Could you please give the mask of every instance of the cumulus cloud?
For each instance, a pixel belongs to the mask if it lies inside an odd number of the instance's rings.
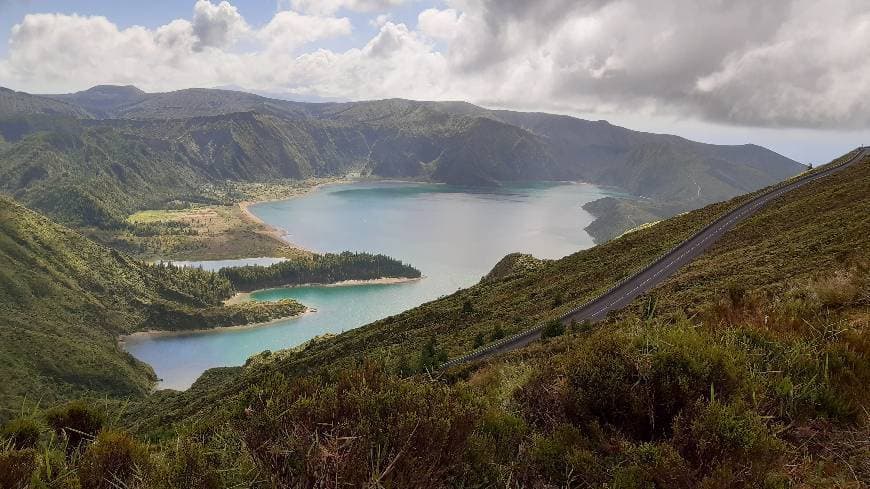
[[[102,83],[133,83],[152,91],[197,86],[235,85],[269,92],[355,99],[390,97],[465,100],[504,107],[602,115],[629,114],[691,118],[743,126],[847,128],[870,128],[870,65],[864,61],[870,41],[870,13],[865,0],[780,0],[762,3],[755,0],[537,0],[447,0],[438,8],[422,8],[413,27],[391,20],[389,9],[404,0],[288,0],[266,25],[252,27],[230,2],[197,0],[191,19],[178,19],[154,29],[135,27],[121,29],[105,17],[47,14],[27,15],[11,31],[7,58],[0,60],[0,80],[21,90],[62,91]],[[318,48],[317,41],[353,34],[351,20],[335,15],[342,10],[368,12],[377,32],[354,48],[338,51]]]
[[[231,44],[248,31],[248,25],[237,9],[227,1],[223,1],[216,5],[207,0],[198,0],[195,5],[192,25],[194,34],[197,38],[196,49],[201,49],[205,47],[225,47]]]
[[[403,4],[406,0],[281,0],[278,4],[295,10],[311,14],[320,15],[331,15],[342,9],[360,12],[382,12],[399,5]]]
[[[446,62],[424,37],[402,24],[395,24],[385,19],[377,34],[363,46],[342,52],[318,49],[300,53],[302,46],[323,39],[351,34],[352,26],[347,18],[303,14],[293,11],[280,11],[264,26],[252,29],[233,9],[203,0],[196,5],[193,20],[178,19],[152,30],[136,26],[122,29],[105,17],[52,14],[28,14],[11,31],[8,56],[0,62],[0,78],[6,86],[33,92],[67,92],[105,83],[133,84],[151,92],[184,88],[233,85],[274,93],[316,95],[326,97],[354,98],[402,96],[421,98],[442,96]],[[242,36],[247,40],[246,49],[233,48],[232,44]]]
[[[431,8],[423,11],[418,15],[418,29],[424,34],[432,38],[442,40],[452,40],[456,35],[460,27],[460,14],[454,9],[442,9]]]
[[[293,50],[301,46],[318,40],[349,35],[353,27],[347,18],[341,18],[303,15],[293,11],[283,11],[277,13],[269,23],[257,32],[257,37],[271,48],[279,50]]]

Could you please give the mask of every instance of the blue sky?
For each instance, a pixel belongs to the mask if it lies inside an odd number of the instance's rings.
[[[192,87],[234,87],[299,100],[355,100],[397,97],[433,100],[464,100],[490,107],[563,113],[590,119],[602,119],[634,129],[675,134],[707,142],[736,144],[749,142],[764,145],[802,162],[821,163],[860,144],[870,144],[870,65],[866,61],[870,37],[870,5],[864,0],[783,0],[771,3],[752,0],[597,0],[591,3],[574,0],[187,0],[136,2],[97,0],[0,0],[0,77],[0,86],[36,93],[70,92],[101,84],[133,84],[150,92]]]

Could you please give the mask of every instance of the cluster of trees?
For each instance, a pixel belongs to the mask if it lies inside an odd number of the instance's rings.
[[[333,283],[348,280],[368,280],[382,278],[418,278],[422,275],[416,268],[385,255],[378,254],[343,252],[339,254],[330,254],[314,255],[309,259],[290,260],[268,266],[249,266],[224,268],[218,273],[227,279],[237,290],[248,291],[265,288],[312,283]]]
[[[223,275],[198,268],[177,266],[166,262],[159,262],[148,267],[151,276],[165,298],[195,305],[215,305],[232,296],[235,291],[230,281]]]

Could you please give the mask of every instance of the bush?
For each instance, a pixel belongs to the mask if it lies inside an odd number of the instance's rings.
[[[514,456],[528,429],[523,419],[497,409],[489,409],[482,416],[475,432],[477,437],[483,440],[492,448],[491,452],[496,459],[502,461],[508,461]]]
[[[471,397],[443,386],[414,379],[400,379],[386,374],[379,366],[367,365],[320,376],[286,379],[277,376],[247,400],[236,417],[246,445],[261,468],[270,475],[272,484],[283,487],[314,487],[323,481],[349,487],[367,486],[432,488],[449,486],[465,466],[469,439],[479,412]]]
[[[631,489],[641,487],[694,488],[688,464],[671,445],[660,443],[643,443],[636,446],[630,446],[625,453],[626,461],[618,467],[614,475],[612,486],[615,489]]]
[[[36,451],[30,448],[23,450],[12,450],[0,451],[0,488],[7,489],[25,489],[30,487],[31,478],[36,468]]]
[[[738,474],[737,479],[729,479],[729,485],[734,486],[757,487],[762,485],[768,473],[777,466],[783,450],[781,442],[772,435],[760,416],[756,413],[735,405],[725,404],[715,401],[708,404],[699,403],[694,410],[697,414],[693,416],[687,413],[680,416],[675,422],[673,442],[680,452],[696,469],[699,476],[707,478],[715,474]]]
[[[105,417],[101,412],[82,401],[73,401],[67,404],[48,411],[45,416],[48,424],[60,435],[66,438],[70,449],[74,449],[86,441],[93,440],[102,427],[105,421]]]
[[[42,425],[35,420],[30,418],[20,418],[11,421],[5,425],[2,431],[0,431],[0,439],[4,439],[9,441],[14,449],[18,449],[35,448],[39,441],[40,435],[43,429]]]
[[[603,462],[598,455],[591,450],[591,445],[577,427],[569,425],[558,425],[548,436],[535,436],[530,455],[532,467],[528,474],[533,480],[523,481],[529,485],[540,485],[535,483],[534,479],[539,479],[549,485],[555,485],[559,487],[585,487],[598,485],[604,482],[606,475],[604,469]]]
[[[709,398],[713,394],[727,399],[741,385],[740,376],[732,358],[738,354],[714,345],[713,340],[688,327],[650,330],[640,337],[610,331],[593,333],[581,341],[579,346],[555,361],[557,368],[545,370],[529,381],[515,396],[530,419],[549,424],[562,418],[573,423],[583,424],[593,421],[612,426],[624,433],[641,440],[653,440],[669,435],[674,417],[683,409],[694,404],[698,398]]]
[[[222,467],[214,451],[208,451],[206,447],[198,441],[183,437],[176,440],[175,445],[168,449],[164,455],[163,462],[157,472],[156,478],[160,481],[161,485],[170,488],[209,489],[215,489],[223,487],[218,474],[222,471],[226,471],[227,467]]]
[[[542,338],[544,339],[561,336],[565,333],[565,327],[561,320],[557,319],[553,319],[545,323],[542,329]]]
[[[80,463],[78,474],[82,489],[114,489],[118,487],[129,487],[135,480],[140,478],[148,466],[148,456],[146,451],[129,433],[111,430],[102,430],[85,452]]]

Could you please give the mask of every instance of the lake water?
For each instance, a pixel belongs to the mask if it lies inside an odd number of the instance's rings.
[[[518,251],[544,258],[558,258],[593,245],[591,237],[582,229],[594,219],[580,206],[610,193],[589,184],[540,184],[482,189],[457,188],[445,185],[383,182],[326,186],[298,198],[256,205],[250,209],[267,223],[287,231],[287,237],[296,244],[319,252],[362,251],[383,253],[407,262],[420,269],[426,278],[405,284],[332,287],[313,286],[265,290],[251,294],[256,301],[292,298],[318,310],[313,314],[252,329],[225,330],[170,336],[128,339],[126,349],[136,357],[150,364],[162,380],[160,388],[186,389],[208,367],[242,365],[248,357],[261,351],[292,347],[320,334],[342,332],[394,314],[476,283],[506,254]],[[230,265],[234,262],[201,262],[204,269]]]

